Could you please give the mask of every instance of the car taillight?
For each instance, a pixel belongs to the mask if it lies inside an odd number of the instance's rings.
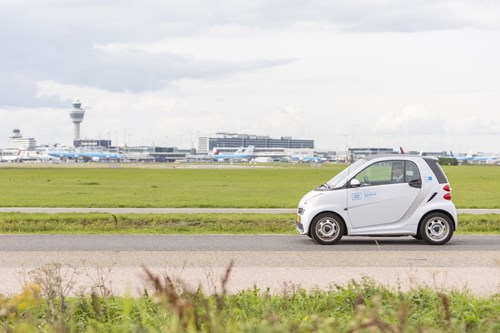
[[[450,200],[452,199],[451,195],[450,191],[451,193],[451,186],[450,188],[449,184],[446,184],[443,188],[444,191],[448,192],[443,195],[443,198],[446,200]]]

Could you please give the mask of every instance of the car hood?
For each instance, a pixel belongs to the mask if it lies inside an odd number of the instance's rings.
[[[303,196],[299,203],[299,206],[302,206],[306,204],[308,200],[309,200],[315,197],[323,195],[325,193],[322,191],[312,190]]]

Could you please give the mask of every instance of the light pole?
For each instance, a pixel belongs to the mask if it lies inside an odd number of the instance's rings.
[[[347,164],[350,160],[350,159],[347,140],[348,135],[346,134],[344,134],[345,144],[345,150],[346,158],[346,162]]]

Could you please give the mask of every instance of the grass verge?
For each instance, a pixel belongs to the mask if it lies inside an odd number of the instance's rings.
[[[78,213],[56,214],[50,214],[0,213],[0,233],[17,234],[37,233],[52,234],[295,234],[294,214],[120,214],[116,215],[99,213],[83,214]],[[456,234],[500,234],[500,214],[479,215],[463,214],[459,216],[459,228]]]

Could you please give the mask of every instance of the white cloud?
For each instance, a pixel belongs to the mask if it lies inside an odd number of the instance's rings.
[[[476,115],[469,115],[462,118],[451,121],[447,132],[451,135],[471,135],[477,136],[500,135],[500,122],[497,120],[488,119],[487,117],[481,118]],[[497,147],[500,148],[500,145]]]
[[[437,112],[433,112],[424,106],[414,105],[409,105],[402,108],[402,110],[395,112],[389,112],[382,115],[373,128],[373,134],[392,135],[433,135],[444,134],[445,130],[443,126],[444,121]]]
[[[461,149],[475,142],[475,138],[481,136],[494,139],[476,140],[485,150],[498,151],[500,117],[499,112],[500,5],[494,1],[319,1],[237,1],[230,4],[222,0],[200,1],[149,1],[125,5],[120,1],[77,0],[69,3],[62,1],[2,1],[0,38],[3,42],[0,57],[0,147],[14,127],[20,127],[26,136],[34,136],[44,142],[71,141],[71,124],[65,113],[71,106],[72,99],[78,95],[88,109],[82,127],[82,135],[103,137],[111,135],[114,141],[130,140],[138,144],[151,141],[188,145],[196,133],[210,134],[220,130],[314,139],[320,148],[343,148],[347,137],[350,146],[395,146],[403,144],[410,149]]]

